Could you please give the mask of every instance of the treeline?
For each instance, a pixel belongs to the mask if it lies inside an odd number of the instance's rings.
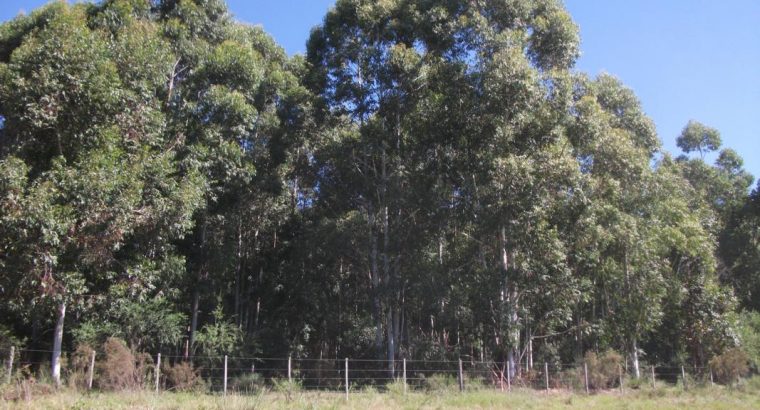
[[[83,345],[99,346],[110,337],[122,338],[135,351],[315,358],[351,357],[393,360],[469,357],[507,362],[512,375],[535,363],[570,363],[591,351],[624,351],[636,375],[641,363],[703,365],[725,350],[740,346],[757,359],[760,346],[760,221],[760,193],[735,150],[722,149],[718,131],[691,121],[677,138],[684,155],[675,158],[662,149],[655,128],[632,91],[608,74],[592,78],[572,68],[579,53],[579,30],[558,0],[339,0],[308,39],[308,55],[290,57],[260,28],[232,20],[222,0],[107,0],[96,4],[56,2],[0,25],[0,345],[53,350],[53,376],[60,373],[60,351]]]

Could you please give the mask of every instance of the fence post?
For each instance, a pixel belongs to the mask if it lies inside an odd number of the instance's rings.
[[[12,374],[13,364],[15,353],[15,346],[11,346],[10,350],[10,354],[8,362],[7,377],[7,383],[10,384],[12,379]]]
[[[349,377],[348,373],[349,369],[349,365],[348,358],[345,358],[345,375],[344,373],[345,381],[345,390],[346,400],[350,399],[349,398]]]
[[[96,354],[94,350],[93,349],[91,356],[91,357],[88,374],[88,390],[92,389],[94,373],[95,358]]]
[[[589,394],[589,390],[588,373],[588,369],[587,364],[588,363],[584,362],[584,371],[585,389],[587,394]]]
[[[404,358],[403,361],[403,377],[404,389],[404,393],[407,393],[407,379],[406,358]]]
[[[710,379],[711,387],[714,387],[714,385],[713,372],[711,368],[710,371]]]
[[[545,387],[547,394],[549,391],[549,383],[548,368],[548,364],[549,363],[545,362],[545,372],[544,370],[545,376]]]
[[[499,367],[499,375],[500,379],[499,380],[499,384],[501,392],[504,392],[504,386],[505,382],[504,377],[504,365],[503,362],[501,367]]]
[[[458,362],[458,368],[459,384],[460,392],[463,392],[464,390],[463,368],[461,357]]]
[[[651,369],[652,388],[655,389],[656,387],[655,368],[652,364]]]
[[[228,357],[226,354],[224,357],[224,371],[223,386],[223,390],[225,396],[227,393],[228,371]]]
[[[292,382],[292,356],[289,356],[288,359],[288,370],[287,368],[288,380],[290,382]]]
[[[622,366],[618,365],[619,375],[619,382],[620,392],[623,393],[624,389],[623,385],[623,381]]]
[[[682,374],[682,378],[684,390],[688,390],[687,383],[684,366],[681,366]]]
[[[509,366],[507,363],[507,381],[508,391],[512,392],[511,391],[511,375]]]
[[[157,353],[157,362],[155,370],[155,390],[157,394],[159,391],[160,369],[161,361],[161,353]]]

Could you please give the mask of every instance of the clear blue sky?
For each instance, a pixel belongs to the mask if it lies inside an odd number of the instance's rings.
[[[689,119],[695,119],[721,130],[724,145],[736,149],[744,158],[746,167],[755,177],[760,176],[760,0],[605,0],[566,0],[566,6],[581,29],[582,55],[576,68],[594,75],[604,71],[615,75],[635,91],[641,100],[645,111],[655,122],[666,150],[676,153],[675,138]],[[229,8],[238,20],[261,25],[291,54],[303,52],[310,29],[319,23],[334,0],[228,0]],[[9,20],[21,10],[31,10],[47,2],[43,0],[4,0],[0,13],[0,21]]]

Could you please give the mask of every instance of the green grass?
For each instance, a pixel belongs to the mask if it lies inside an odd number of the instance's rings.
[[[491,390],[470,391],[461,393],[455,391],[413,392],[406,394],[395,388],[386,393],[368,390],[351,393],[348,401],[342,393],[324,392],[278,392],[272,391],[255,395],[231,395],[226,396],[183,393],[165,393],[157,394],[145,392],[96,393],[81,393],[71,390],[39,392],[36,396],[2,401],[0,405],[2,409],[40,408],[47,409],[299,409],[476,409],[514,408],[519,409],[683,409],[760,409],[760,381],[753,380],[738,388],[731,389],[720,387],[694,389],[685,392],[676,387],[665,387],[654,389],[629,390],[622,393],[614,391],[588,395],[561,391],[548,393],[530,390],[518,390],[508,393]]]

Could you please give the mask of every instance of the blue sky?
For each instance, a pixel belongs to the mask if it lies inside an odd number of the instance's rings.
[[[566,7],[581,28],[582,54],[576,68],[594,75],[606,71],[618,77],[638,95],[645,111],[655,122],[666,150],[676,153],[675,139],[689,119],[695,119],[721,130],[724,145],[735,149],[745,158],[745,166],[754,176],[760,176],[760,0],[638,0],[634,1],[620,0],[594,1],[589,0],[565,0]],[[304,45],[311,28],[319,23],[334,0],[228,0],[229,8],[238,20],[261,25],[291,54],[305,52]],[[3,0],[0,21],[9,20],[21,10],[29,11],[47,2],[43,0]]]

